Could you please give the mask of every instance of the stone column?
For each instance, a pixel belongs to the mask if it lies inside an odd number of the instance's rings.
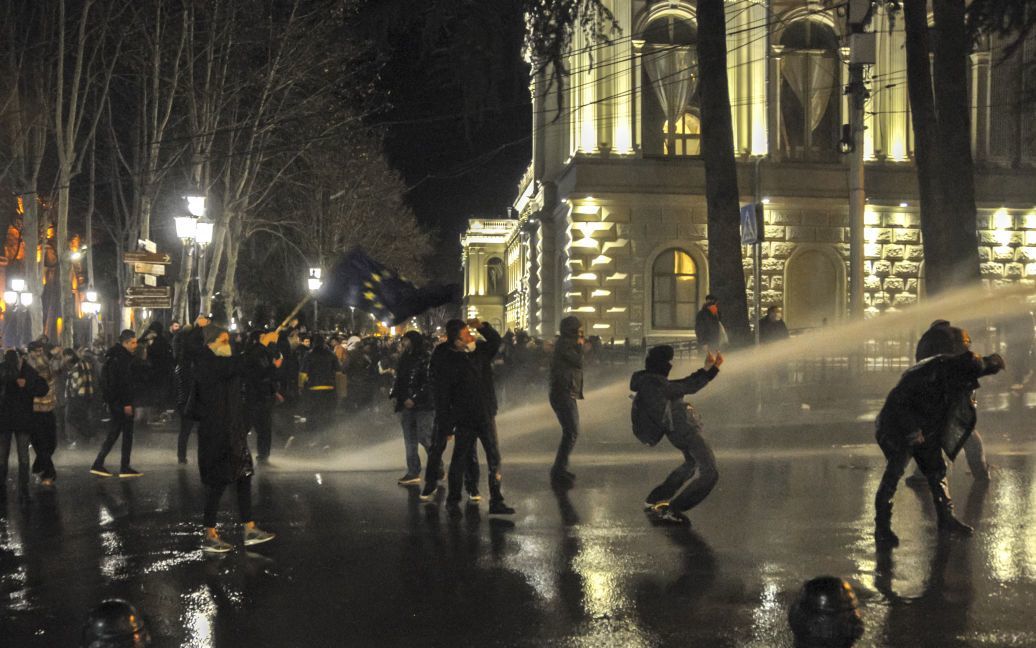
[[[988,50],[974,52],[970,55],[971,71],[971,135],[972,155],[975,161],[986,161],[989,157],[989,127],[991,96],[990,89],[990,60],[991,56]]]
[[[780,45],[771,45],[769,89],[770,99],[768,103],[769,113],[768,146],[771,159],[779,161],[782,155],[780,138],[781,124],[781,85],[782,81],[781,68],[782,53],[784,48]]]

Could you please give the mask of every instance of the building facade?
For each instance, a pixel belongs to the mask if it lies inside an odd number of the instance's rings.
[[[560,317],[577,313],[588,332],[606,339],[676,339],[692,336],[694,316],[708,291],[707,222],[700,134],[694,3],[684,1],[612,0],[608,4],[623,30],[609,45],[591,45],[576,36],[562,93],[542,75],[531,80],[533,160],[519,183],[513,219],[474,220],[463,238],[468,311],[539,336],[554,335]],[[812,2],[733,0],[727,6],[728,77],[741,202],[765,202],[765,230],[759,287],[752,282],[752,256],[745,250],[744,263],[750,293],[760,289],[763,306],[782,305],[790,328],[812,327],[847,315],[849,256],[847,161],[837,150],[849,109],[843,89],[849,73],[844,20],[838,9]],[[1023,63],[1036,58],[1036,39],[1031,39],[1010,60],[999,64],[996,41],[970,56],[971,118],[982,276],[989,282],[1022,281],[1036,286],[1036,111],[1022,100],[1034,78],[1022,75]],[[869,87],[865,139],[867,210],[865,217],[864,301],[870,313],[908,305],[923,297],[924,261],[920,235],[902,20],[879,8],[870,25],[877,34],[877,62],[866,70]],[[505,277],[489,287],[489,277],[502,267]]]

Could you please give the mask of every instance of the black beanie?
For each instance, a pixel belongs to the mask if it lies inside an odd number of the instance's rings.
[[[660,345],[650,349],[645,360],[645,369],[650,372],[667,375],[670,368],[670,363],[674,356],[674,350],[672,346],[666,345]]]

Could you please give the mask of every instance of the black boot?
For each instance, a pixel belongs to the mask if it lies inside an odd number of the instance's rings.
[[[881,548],[890,548],[899,546],[899,538],[891,529],[892,502],[877,502],[876,508],[874,537],[877,546]]]
[[[953,513],[953,504],[948,492],[948,488],[944,478],[939,484],[939,488],[940,492],[935,495],[935,504],[938,521],[938,528],[941,533],[951,534],[965,536],[971,536],[974,532],[974,528],[964,523],[955,517]]]

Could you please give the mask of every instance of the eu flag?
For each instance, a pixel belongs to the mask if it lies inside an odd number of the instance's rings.
[[[401,277],[394,271],[369,256],[359,247],[355,247],[337,261],[328,274],[327,279],[316,297],[320,304],[332,307],[356,307],[371,313],[379,320],[390,321],[392,325],[397,325],[431,308],[453,302],[459,302],[461,297],[460,286],[456,284],[442,285],[431,285],[421,288]]]

